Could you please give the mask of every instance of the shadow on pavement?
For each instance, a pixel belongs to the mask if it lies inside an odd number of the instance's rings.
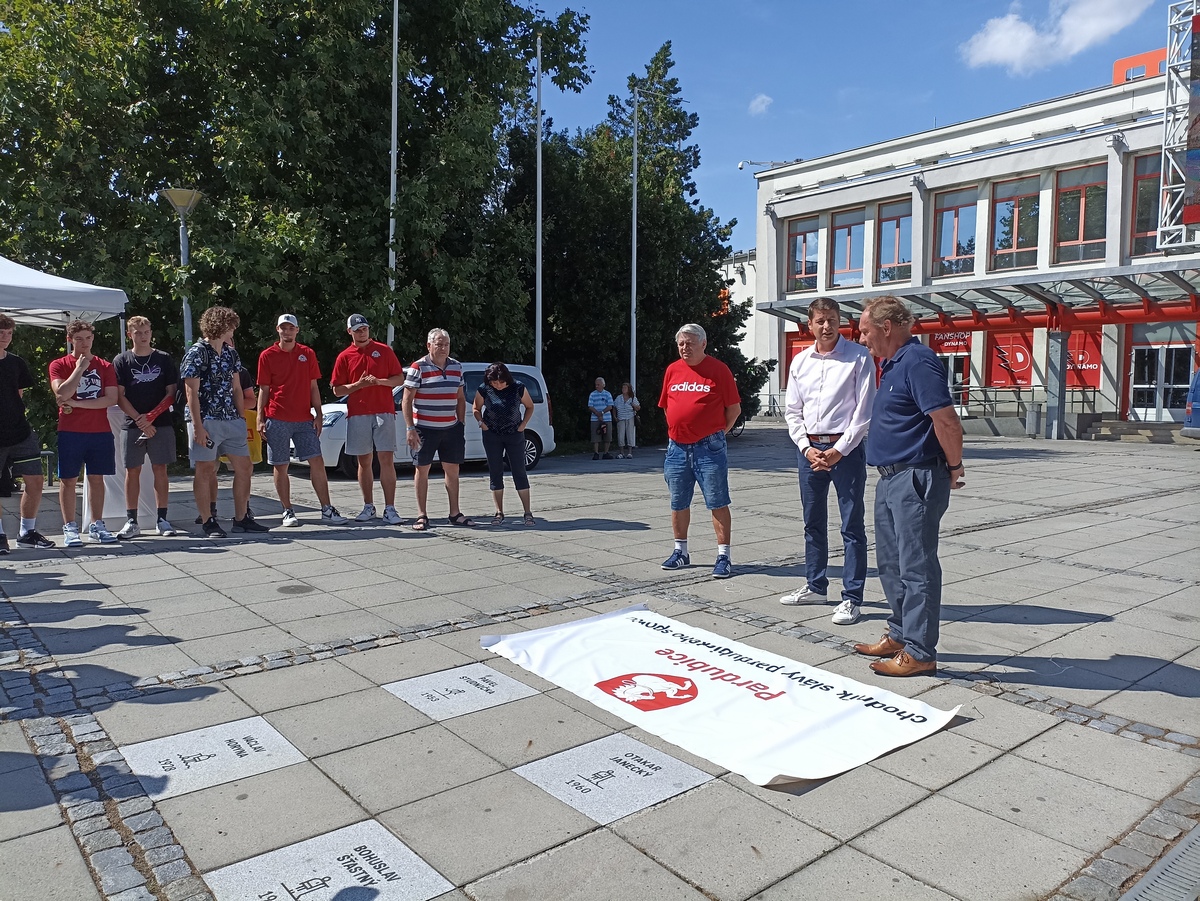
[[[1122,681],[1121,691],[1161,691],[1180,698],[1200,698],[1200,669],[1142,655],[1115,654],[1105,658],[1052,657],[1016,655],[998,660],[996,655],[983,655],[939,653],[938,658],[941,664],[984,662],[1005,667],[1007,671],[995,672],[985,669],[980,673],[1002,683],[1054,688],[1091,689],[1110,687],[1101,683]],[[1135,681],[1111,673],[1131,670],[1144,673]],[[1143,684],[1152,676],[1155,682],[1153,686]]]

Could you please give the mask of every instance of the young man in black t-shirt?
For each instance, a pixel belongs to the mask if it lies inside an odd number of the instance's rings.
[[[167,468],[176,458],[176,438],[171,410],[167,408],[151,421],[145,414],[152,412],[163,400],[174,398],[179,376],[175,361],[165,352],[153,348],[151,322],[144,316],[133,316],[127,320],[127,332],[133,347],[113,359],[118,386],[118,405],[127,416],[118,450],[124,460],[127,521],[117,535],[118,539],[132,539],[142,534],[137,517],[141,470],[148,455],[152,466],[156,504],[156,530],[159,535],[170,536],[177,534],[167,518],[169,487]]]
[[[34,384],[25,360],[7,351],[13,337],[15,322],[9,315],[0,314],[0,471],[10,467],[13,477],[22,478],[24,489],[20,503],[20,527],[16,542],[19,547],[46,549],[55,545],[36,530],[36,519],[44,484],[39,436],[32,429],[26,418],[23,391]],[[0,555],[9,554],[9,545],[0,519]]]

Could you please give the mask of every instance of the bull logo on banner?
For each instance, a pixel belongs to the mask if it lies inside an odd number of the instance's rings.
[[[596,687],[608,694],[621,700],[642,711],[651,711],[677,706],[695,699],[697,692],[694,682],[682,677],[658,674],[632,673],[595,683]]]

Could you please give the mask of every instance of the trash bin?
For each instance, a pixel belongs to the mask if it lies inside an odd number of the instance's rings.
[[[1037,437],[1041,434],[1042,414],[1043,403],[1035,402],[1026,405],[1025,430],[1027,437]]]

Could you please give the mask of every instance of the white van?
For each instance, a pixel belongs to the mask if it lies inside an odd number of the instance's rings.
[[[555,448],[551,406],[544,378],[538,369],[532,366],[508,365],[515,379],[525,386],[534,404],[534,413],[525,431],[525,461],[527,469],[535,469],[543,454],[552,452]],[[338,468],[351,479],[357,476],[357,460],[345,454],[347,407],[343,399],[323,406],[323,425],[320,440],[324,465],[328,468]],[[485,461],[479,423],[469,413],[477,390],[482,383],[484,373],[490,364],[477,362],[462,362],[468,412],[465,428],[466,461]],[[404,388],[400,386],[393,389],[397,434],[396,464],[411,464],[412,460],[405,441],[406,427],[400,411]]]

